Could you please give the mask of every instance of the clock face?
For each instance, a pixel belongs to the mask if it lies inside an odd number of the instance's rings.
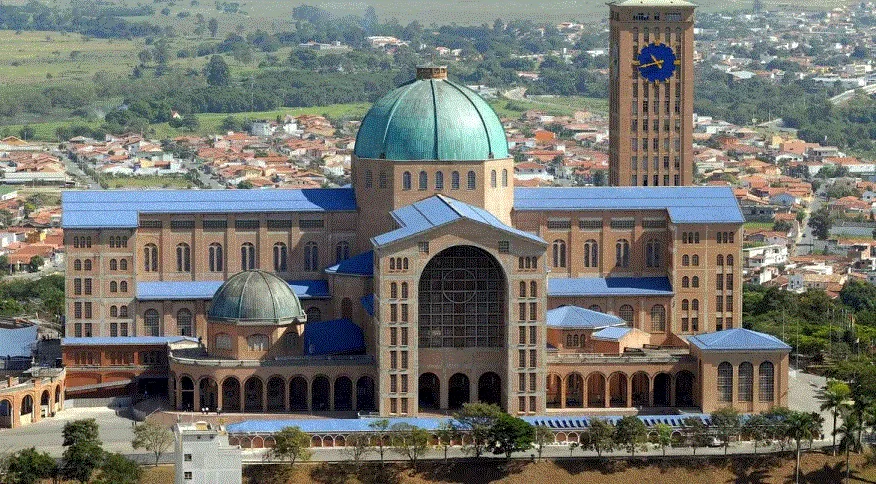
[[[671,77],[676,68],[676,56],[672,49],[664,44],[657,44],[651,43],[644,47],[640,52],[637,58],[638,63],[637,68],[640,75],[647,80],[652,82],[665,81]]]

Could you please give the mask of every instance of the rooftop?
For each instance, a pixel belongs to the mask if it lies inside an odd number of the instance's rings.
[[[9,329],[0,329],[0,357],[10,356],[11,357],[30,357],[34,346],[38,339],[38,325],[26,326],[28,327]]]
[[[790,351],[791,347],[774,336],[767,334],[743,328],[736,328],[715,332],[691,336],[688,341],[702,351],[734,351],[738,350],[755,351]]]
[[[674,294],[671,284],[668,277],[612,277],[608,278],[592,277],[584,278],[552,278],[548,280],[548,295],[552,297],[565,296],[589,296],[593,297],[608,296],[670,296]]]
[[[217,290],[221,287],[224,281],[152,281],[150,282],[138,282],[136,296],[137,300],[191,300],[198,299],[207,300],[212,299]],[[327,280],[298,280],[288,282],[290,287],[299,299],[316,299],[329,298],[330,294]]]
[[[582,308],[577,306],[567,305],[547,311],[547,326],[554,328],[577,329],[596,329],[605,328],[613,326],[625,326],[626,322],[622,319],[616,316]]]

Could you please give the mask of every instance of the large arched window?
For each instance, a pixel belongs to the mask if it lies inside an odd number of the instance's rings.
[[[444,175],[442,171],[437,171],[435,174],[435,190],[443,190],[444,188]]]
[[[405,190],[409,190],[411,189],[412,181],[411,173],[407,171],[405,171],[402,175],[402,189]]]
[[[469,171],[467,175],[467,188],[470,190],[474,190],[476,187],[476,175],[474,171]]]
[[[598,267],[598,241],[591,239],[584,242],[584,267],[591,268]]]
[[[109,287],[111,293],[116,293],[118,290],[118,285],[116,281],[110,281]]]
[[[285,243],[277,242],[273,247],[273,263],[275,272],[286,272],[288,269],[288,249]]]
[[[630,256],[629,251],[629,242],[625,239],[621,239],[616,242],[616,266],[623,268],[629,267]]]
[[[177,272],[191,272],[191,255],[190,246],[185,243],[179,243],[176,248],[176,254]]]
[[[119,308],[119,317],[122,318],[127,318],[128,316],[128,309],[127,305],[121,305]]]
[[[255,248],[253,244],[248,242],[241,245],[241,270],[252,270],[256,268],[256,261]]]
[[[646,244],[646,266],[652,268],[656,268],[661,266],[661,245],[660,241],[654,239],[650,239]]]
[[[264,334],[254,334],[247,337],[247,343],[249,351],[264,351],[268,349],[269,343],[269,337]]]
[[[158,272],[158,249],[156,245],[151,243],[145,245],[144,250],[144,270],[147,272]]]
[[[427,172],[423,171],[419,171],[419,181],[418,186],[419,190],[427,190],[428,186],[428,176]]]
[[[682,312],[683,311],[688,311],[690,307],[690,304],[688,299],[683,299],[681,305]]]
[[[497,174],[496,170],[492,170],[490,174],[490,184],[491,188],[496,188],[497,186]]]
[[[338,263],[342,261],[346,260],[350,258],[350,246],[349,242],[345,241],[341,241],[336,244],[335,250],[336,248],[336,262]]]
[[[563,268],[566,267],[566,243],[562,240],[558,239],[553,242],[552,247],[553,263],[553,267]]]
[[[625,321],[631,326],[633,325],[634,321],[634,308],[630,305],[622,305],[619,309],[618,316]]]
[[[751,402],[753,399],[753,365],[748,362],[744,362],[739,365],[738,374],[738,399],[742,402]]]
[[[661,332],[665,331],[666,327],[666,315],[664,306],[660,305],[653,305],[650,312],[651,318],[651,328],[652,332]]]
[[[187,309],[182,309],[177,312],[177,328],[180,336],[193,336],[193,316],[191,312]]]
[[[773,402],[774,400],[775,376],[773,363],[766,361],[759,365],[759,400],[762,402]]]
[[[121,281],[119,284],[119,288],[120,292],[125,293],[127,293],[128,289],[128,285],[127,281]]]
[[[458,190],[460,187],[460,175],[458,171],[453,171],[451,174],[451,189],[454,190]]]
[[[153,309],[147,309],[144,314],[144,322],[145,336],[159,336],[160,326],[160,316],[157,310]]]
[[[717,375],[717,383],[718,401],[725,403],[732,403],[733,387],[733,366],[728,362],[723,362],[718,366]]]
[[[318,269],[319,263],[318,246],[316,242],[310,241],[305,244],[304,251],[304,263],[306,271],[317,271]]]
[[[212,272],[219,272],[223,271],[224,263],[223,252],[223,248],[221,244],[217,243],[211,243],[208,248],[209,270]]]

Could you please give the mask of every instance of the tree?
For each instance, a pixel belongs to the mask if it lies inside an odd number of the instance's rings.
[[[391,442],[395,452],[407,458],[411,463],[412,468],[416,471],[419,459],[425,454],[429,446],[429,442],[430,436],[429,432],[416,426],[405,423],[397,423],[391,427],[392,435]]]
[[[724,449],[725,456],[727,455],[730,439],[734,436],[738,434],[740,427],[740,415],[738,411],[731,407],[726,407],[713,412],[710,416],[713,428],[715,427],[717,435],[721,439]]]
[[[364,433],[355,433],[350,435],[349,435],[345,442],[344,452],[353,460],[357,473],[360,467],[361,462],[370,450],[370,437]]]
[[[98,484],[137,484],[142,476],[143,471],[140,465],[136,462],[118,453],[108,453],[105,458],[101,466],[99,475],[95,481]]]
[[[254,188],[254,185],[248,180],[243,180],[237,184],[237,188],[240,189],[250,189]]]
[[[95,469],[99,468],[103,462],[104,454],[99,437],[98,423],[93,418],[67,422],[62,430],[63,440],[62,445],[66,448],[63,454],[61,472],[63,477],[85,483],[89,481]]]
[[[785,432],[785,436],[790,439],[795,443],[796,460],[795,469],[795,476],[796,482],[799,482],[799,477],[802,446],[802,442],[810,439],[819,434],[819,428],[816,420],[811,413],[790,411],[785,419],[783,427]]]
[[[647,439],[647,429],[643,421],[635,416],[624,416],[615,424],[614,442],[628,451],[634,456],[636,448],[643,446]]]
[[[613,450],[615,442],[614,439],[615,428],[606,420],[599,418],[590,418],[590,426],[586,443],[581,443],[586,445],[588,449],[594,449],[601,458],[603,452],[609,452]]]
[[[0,255],[0,271],[7,273],[9,272],[10,266],[9,260],[7,255],[3,254],[5,255]]]
[[[34,447],[22,450],[12,455],[8,461],[8,473],[14,483],[19,484],[35,484],[41,480],[54,477],[57,472],[57,466],[55,460],[46,453],[38,452]]]
[[[753,444],[754,448],[754,453],[757,454],[758,445],[761,443],[768,442],[770,438],[772,422],[768,418],[761,414],[754,414],[749,417],[742,426],[741,430]]]
[[[820,411],[829,411],[832,417],[832,452],[835,457],[837,449],[836,446],[837,422],[838,418],[844,409],[848,407],[851,390],[849,386],[844,382],[836,380],[828,380],[825,386],[820,389],[817,394],[817,398],[820,403]]]
[[[0,226],[5,227],[11,225],[14,216],[10,210],[4,209],[0,209]]]
[[[286,427],[274,435],[275,443],[274,447],[270,451],[273,458],[280,460],[289,460],[290,467],[294,465],[296,460],[309,460],[311,454],[309,449],[311,440],[309,435],[296,426]]]
[[[174,442],[174,437],[171,431],[166,427],[158,423],[152,421],[148,421],[134,427],[134,438],[131,445],[135,449],[143,449],[153,454],[155,459],[155,465],[157,466],[162,454],[168,450]]]
[[[830,213],[826,205],[811,214],[807,225],[812,228],[813,235],[820,240],[826,240],[829,236],[830,229],[832,224]]]
[[[226,132],[231,131],[242,131],[242,123],[233,116],[228,116],[224,118],[220,126],[222,130]]]
[[[850,471],[850,455],[851,451],[859,452],[862,447],[862,443],[859,436],[863,428],[862,422],[858,418],[854,412],[848,412],[844,415],[843,424],[834,432],[842,436],[840,442],[843,447],[845,452],[846,468],[846,481],[847,483]]]
[[[373,421],[369,424],[369,428],[377,433],[377,446],[380,459],[381,465],[382,467],[384,463],[385,447],[387,435],[390,425],[389,419],[379,419]]]
[[[210,33],[211,37],[216,37],[218,30],[218,20],[214,17],[209,19],[207,23],[207,27]]]
[[[693,455],[696,455],[696,451],[698,447],[705,447],[708,443],[708,429],[700,417],[688,417],[683,420],[683,424],[686,430],[688,443],[693,448]]]
[[[554,442],[555,436],[552,430],[545,426],[539,425],[534,426],[533,442],[537,448],[539,461],[541,460],[544,446]]]
[[[18,136],[20,139],[25,140],[33,139],[35,135],[35,131],[34,128],[28,125],[24,125],[19,131]]]
[[[454,419],[458,422],[460,430],[466,431],[469,433],[471,441],[469,445],[465,447],[465,451],[473,453],[478,459],[483,453],[488,442],[491,427],[499,417],[502,412],[498,406],[493,404],[479,403],[468,403],[463,405],[462,409],[454,415]]]
[[[667,424],[663,423],[659,423],[654,426],[654,430],[656,431],[656,443],[661,449],[664,456],[666,455],[666,448],[672,444],[672,428]]]
[[[197,116],[192,113],[184,115],[181,121],[181,126],[192,132],[196,131],[200,126],[200,122]]]
[[[436,436],[438,440],[438,445],[443,448],[445,464],[447,461],[448,449],[452,442],[460,438],[460,432],[452,420],[446,420],[441,422],[436,432]]]
[[[230,77],[228,65],[220,55],[212,55],[205,69],[205,75],[209,86],[228,86],[230,82]]]
[[[506,413],[501,413],[490,428],[487,446],[493,449],[494,454],[504,454],[509,461],[513,453],[527,450],[531,448],[534,440],[534,430],[531,424],[519,418],[510,415]]]
[[[45,263],[44,258],[38,255],[33,255],[28,264],[28,270],[31,272],[37,272]]]

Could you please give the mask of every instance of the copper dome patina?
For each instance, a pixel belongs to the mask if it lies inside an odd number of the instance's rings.
[[[258,270],[251,270],[238,273],[228,279],[215,293],[208,309],[208,320],[220,322],[230,322],[245,325],[254,325],[275,324],[279,325],[304,322],[306,317],[299,300],[287,282],[272,273]]]
[[[423,160],[446,161],[474,161],[505,158],[509,157],[507,138],[501,122],[492,107],[473,91],[446,78],[446,67],[418,67],[416,79],[404,84],[377,101],[368,112],[362,122],[356,138],[355,153],[358,158],[406,161]]]

